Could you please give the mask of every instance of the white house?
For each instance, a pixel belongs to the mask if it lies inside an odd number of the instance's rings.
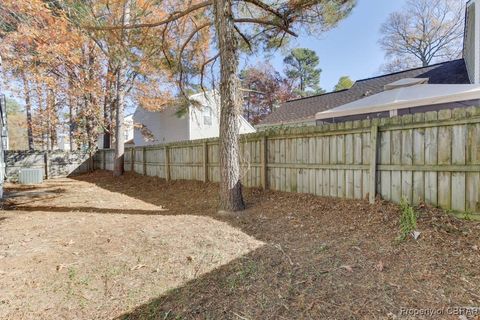
[[[184,114],[178,116],[176,108],[168,108],[162,111],[152,112],[138,107],[133,115],[134,127],[134,142],[135,146],[142,146],[159,144],[180,141],[219,137],[219,129],[220,105],[218,95],[211,92],[200,93],[190,96],[191,99],[199,102],[199,106],[190,105]],[[242,134],[255,132],[255,129],[241,116],[239,116],[240,128],[240,133]]]
[[[134,134],[133,118],[133,114],[124,117],[124,140],[126,144],[130,144],[133,142]],[[100,134],[97,142],[97,146],[100,150],[104,148],[104,134]]]

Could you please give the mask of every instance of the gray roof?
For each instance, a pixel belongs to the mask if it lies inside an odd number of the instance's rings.
[[[259,125],[275,125],[307,121],[314,121],[316,113],[330,109],[383,91],[385,85],[404,78],[429,78],[428,84],[470,84],[470,82],[464,60],[460,59],[433,65],[380,76],[356,81],[352,88],[344,90],[288,101],[284,103],[276,110],[265,118]]]

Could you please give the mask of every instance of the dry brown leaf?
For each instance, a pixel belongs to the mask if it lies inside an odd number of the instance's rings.
[[[351,273],[353,273],[353,267],[349,265],[343,265],[339,267],[343,269],[344,269]]]
[[[382,261],[379,261],[375,266],[375,270],[380,271],[378,272],[382,272],[384,269],[384,265]]]
[[[130,269],[130,271],[132,271],[140,269],[146,267],[146,265],[140,264],[139,264],[135,266]]]

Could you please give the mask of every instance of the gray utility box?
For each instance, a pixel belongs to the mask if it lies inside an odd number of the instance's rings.
[[[19,183],[24,184],[40,184],[43,182],[43,178],[44,170],[40,169],[21,169],[19,172]]]

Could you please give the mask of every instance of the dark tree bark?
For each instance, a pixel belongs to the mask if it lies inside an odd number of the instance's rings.
[[[231,0],[214,0],[214,5],[215,27],[217,35],[220,58],[220,98],[221,104],[220,127],[220,210],[227,211],[237,211],[245,209],[242,193],[242,186],[240,180],[240,166],[238,136],[239,134],[239,117],[241,110],[241,98],[239,90],[239,80],[237,76],[237,70],[239,61],[238,52],[238,45],[235,33],[234,19],[232,13],[232,4]]]
[[[25,74],[22,73],[22,77],[24,88],[25,107],[26,111],[27,124],[28,150],[33,150],[34,148],[33,134],[32,123],[32,115],[31,96],[29,83],[25,75]]]

